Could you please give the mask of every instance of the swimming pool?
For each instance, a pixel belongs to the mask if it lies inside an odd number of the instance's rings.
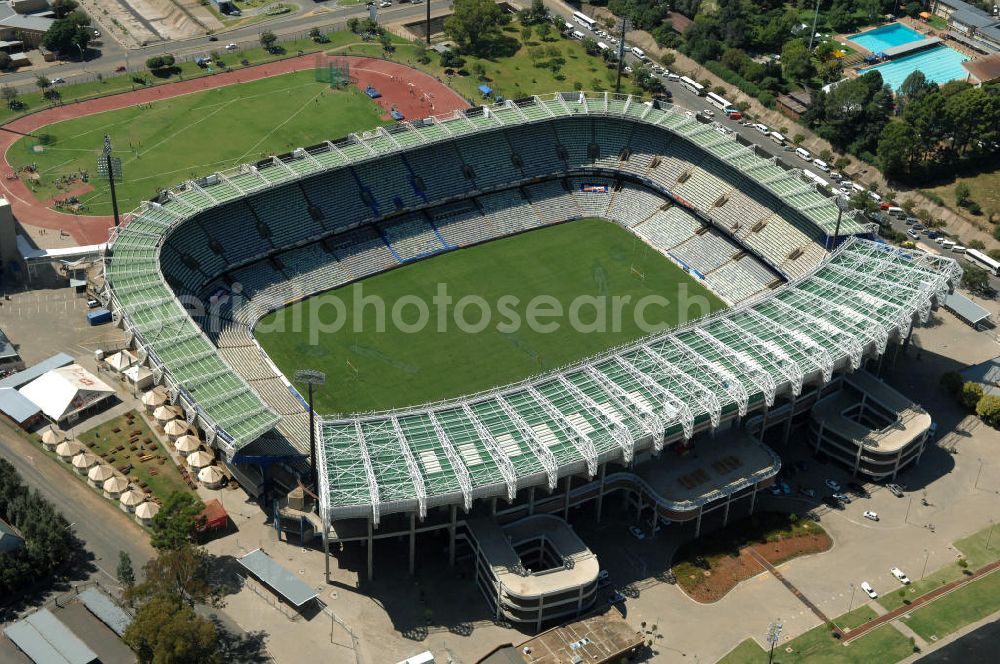
[[[927,80],[942,84],[952,80],[963,79],[967,76],[967,71],[962,67],[962,63],[970,58],[946,46],[939,46],[862,70],[861,74],[874,70],[879,71],[885,83],[889,85],[893,91],[898,90],[909,74],[917,70],[922,71]]]
[[[848,39],[874,53],[878,53],[888,48],[897,46],[919,40],[925,36],[901,23],[893,23],[857,35]]]

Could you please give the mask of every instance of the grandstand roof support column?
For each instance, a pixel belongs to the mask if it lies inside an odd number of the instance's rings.
[[[330,585],[330,565],[329,542],[329,525],[325,516],[321,516],[322,530],[322,534],[321,532],[324,555],[325,573],[325,582]]]
[[[449,528],[448,529],[449,536],[448,561],[449,567],[454,567],[455,562],[456,544],[457,505],[453,504],[449,506],[450,512]],[[493,509],[495,515],[495,496],[492,501]]]
[[[601,518],[607,470],[607,463],[602,463],[600,470],[599,491],[598,493],[596,511],[596,519],[599,524]]]
[[[373,519],[370,515],[367,519],[367,577],[369,581],[373,580],[373,544],[374,540],[373,533]]]
[[[568,516],[570,505],[570,494],[572,486],[572,475],[567,475],[565,478],[566,483],[565,490],[563,516],[563,521],[568,521]]]
[[[408,567],[410,576],[414,576],[415,568],[415,533],[416,515],[410,511],[409,518],[409,563]]]

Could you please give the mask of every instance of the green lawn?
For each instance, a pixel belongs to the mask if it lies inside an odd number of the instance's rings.
[[[129,424],[124,414],[79,435],[78,439],[109,464],[120,469],[130,464],[131,468],[126,474],[130,481],[143,485],[163,502],[173,492],[192,492],[180,476],[179,470],[141,416],[134,412],[133,424]],[[138,442],[131,445],[132,434],[137,434]],[[145,461],[140,460],[149,456],[153,457]]]
[[[827,626],[821,625],[789,641],[782,641],[774,650],[774,664],[788,664],[794,662],[813,664],[893,664],[912,654],[912,648],[907,638],[890,625],[884,625],[845,646],[842,642],[833,638]],[[747,639],[720,660],[718,664],[757,664],[767,661],[767,653],[752,639]],[[875,613],[868,607],[862,607],[833,620],[837,625],[859,624],[874,617]],[[785,648],[792,648],[788,653]]]
[[[971,176],[959,176],[949,183],[926,189],[941,197],[948,207],[964,215],[984,222],[988,220],[991,213],[1000,213],[1000,169],[991,170],[985,170],[989,166],[983,163],[984,172]],[[965,210],[956,206],[955,189],[959,182],[965,183],[969,187],[971,200],[979,204],[983,211],[983,216],[976,217]]]
[[[105,132],[109,133],[122,163],[124,182],[116,188],[121,209],[128,211],[160,190],[187,179],[271,154],[279,153],[380,124],[381,109],[354,87],[337,92],[316,81],[310,70],[177,97],[155,103],[148,107],[132,107],[58,123],[43,129],[53,140],[38,153],[37,138],[23,137],[8,151],[8,159],[16,168],[34,162],[42,178],[32,186],[40,200],[66,196],[57,186],[57,179],[84,170],[96,176],[95,162]],[[80,197],[88,214],[108,214],[111,210],[109,189],[98,178],[90,177],[95,190]]]
[[[281,370],[289,377],[304,364],[327,372],[327,387],[318,391],[317,408],[324,413],[350,412],[406,406],[462,395],[515,381],[557,367],[644,335],[636,317],[640,297],[657,294],[671,299],[670,306],[650,306],[643,311],[647,323],[674,326],[679,320],[677,301],[686,287],[689,299],[700,295],[707,309],[716,310],[725,307],[721,301],[629,231],[604,220],[582,220],[447,253],[372,277],[361,283],[364,297],[379,296],[385,304],[385,331],[376,331],[377,308],[368,304],[357,317],[353,312],[354,284],[293,305],[262,319],[254,333]],[[570,301],[579,296],[607,296],[605,320],[614,319],[612,296],[631,296],[631,301],[622,303],[619,330],[612,321],[601,331],[579,332],[571,327],[572,317],[538,318],[538,323],[556,323],[559,330],[529,329],[530,299],[546,295],[568,312]],[[427,307],[430,322],[418,332],[407,334],[391,323],[393,306],[402,296],[417,296]],[[481,296],[492,317],[482,331],[463,331],[454,323],[461,308],[463,319],[473,324],[483,320],[480,306],[459,307],[464,296]],[[332,328],[339,316],[330,298],[340,298],[346,313],[339,331],[320,334],[316,320]],[[450,306],[438,307],[433,299],[442,283],[453,300]],[[595,321],[594,306],[582,306],[576,319],[587,325]],[[410,324],[418,318],[417,306],[409,305],[401,310],[403,323]],[[513,326],[505,302],[523,324]],[[290,331],[274,331],[281,320],[286,323]],[[443,314],[445,328],[438,332],[439,312]],[[689,317],[703,313],[695,306]],[[311,333],[319,340],[310,344]]]
[[[953,563],[933,571],[921,580],[915,580],[908,586],[899,586],[891,591],[881,594],[877,600],[879,604],[889,611],[896,609],[903,604],[905,599],[911,602],[918,597],[946,583],[953,581],[961,576],[961,569]],[[893,577],[887,575],[886,583],[897,583]],[[899,596],[899,590],[903,590],[903,597]]]
[[[913,612],[910,617],[902,619],[908,626],[926,640],[930,641],[931,637],[942,638],[964,626],[986,617],[1000,609],[1000,573],[995,572],[973,582],[948,594]]]
[[[955,547],[964,555],[969,564],[970,569],[975,570],[1000,558],[1000,529],[994,529],[993,526],[989,526],[968,537],[959,540],[954,543]],[[990,548],[986,549],[987,540]]]

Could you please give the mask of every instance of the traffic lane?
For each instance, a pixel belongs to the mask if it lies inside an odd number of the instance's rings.
[[[117,584],[116,571],[120,550],[130,554],[135,571],[139,574],[144,564],[155,554],[141,528],[110,501],[103,498],[82,482],[67,476],[67,469],[58,467],[59,462],[47,456],[39,449],[4,426],[0,424],[0,455],[14,465],[26,484],[35,489],[53,505],[72,525],[74,532],[93,556],[90,561],[96,568],[94,572],[105,585]]]

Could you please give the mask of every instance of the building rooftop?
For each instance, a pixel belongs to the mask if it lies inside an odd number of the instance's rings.
[[[965,381],[969,381],[979,383],[983,387],[985,394],[1000,395],[1000,356],[999,356],[976,365],[969,367],[961,372],[962,377]]]
[[[644,644],[642,633],[630,626],[617,610],[611,609],[603,613],[578,620],[546,631],[517,646],[516,650],[526,664],[565,664],[577,661],[589,664],[602,664],[613,661]]]
[[[962,65],[969,73],[972,76],[980,82],[985,83],[991,82],[1000,79],[1000,52],[992,55],[976,59],[963,62]],[[1000,29],[997,29],[998,37],[1000,39]]]
[[[996,19],[984,13],[976,8],[971,9],[958,9],[951,14],[950,21],[977,28],[982,28],[997,23]]]

